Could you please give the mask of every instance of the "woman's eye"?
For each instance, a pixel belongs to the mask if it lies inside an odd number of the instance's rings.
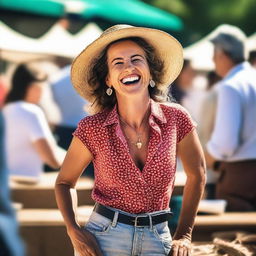
[[[119,65],[123,64],[123,62],[117,62],[113,65]]]
[[[140,59],[133,59],[132,62],[136,62],[140,61]]]

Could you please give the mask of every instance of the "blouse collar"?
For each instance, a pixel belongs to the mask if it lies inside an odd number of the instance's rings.
[[[160,103],[156,102],[152,99],[150,99],[150,104],[151,112],[150,116],[152,116],[159,120],[162,123],[166,123],[167,121],[162,109]],[[118,124],[119,122],[119,117],[117,109],[117,104],[115,104],[115,105],[112,110],[111,110],[107,116],[107,117],[103,125],[104,126],[108,126],[114,124]]]

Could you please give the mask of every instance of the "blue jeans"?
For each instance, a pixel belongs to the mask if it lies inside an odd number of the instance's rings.
[[[121,212],[124,214],[132,216],[146,216],[157,215],[164,212],[170,212],[167,210],[161,211],[138,215],[131,214],[109,207],[110,209],[115,210],[116,213],[113,221],[95,212],[92,213],[88,221],[85,226],[85,229],[91,232],[96,238],[104,256],[163,256],[168,255],[171,249],[171,242],[172,240],[167,221],[156,225],[152,225],[148,227],[137,227],[117,222],[118,213]],[[77,254],[74,255],[78,256]]]

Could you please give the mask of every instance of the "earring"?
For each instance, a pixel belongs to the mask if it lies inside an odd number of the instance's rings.
[[[112,88],[110,87],[108,87],[107,91],[106,89],[106,94],[109,96],[111,96],[113,92]]]
[[[149,82],[150,87],[154,88],[156,84],[155,85],[155,81],[151,79]]]

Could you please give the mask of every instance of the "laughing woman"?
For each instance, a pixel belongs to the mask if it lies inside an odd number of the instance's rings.
[[[178,41],[168,34],[159,30],[125,25],[117,25],[107,30],[73,61],[71,75],[73,84],[78,93],[91,103],[95,114],[81,120],[76,130],[56,183],[56,195],[58,206],[64,218],[68,232],[77,256],[95,255],[114,256],[149,255],[177,255],[184,256],[191,255],[190,249],[191,236],[198,205],[205,183],[205,166],[202,150],[196,132],[194,123],[187,112],[179,105],[167,101],[168,85],[175,80],[181,70],[183,61],[182,48]],[[96,203],[88,223],[82,228],[78,223],[72,205],[70,190],[74,188],[79,177],[91,160],[94,164],[95,174],[95,183],[92,196]],[[176,232],[172,238],[168,228],[168,220],[171,216],[169,204],[174,185],[177,155],[181,158],[187,178],[184,190],[182,210]]]

